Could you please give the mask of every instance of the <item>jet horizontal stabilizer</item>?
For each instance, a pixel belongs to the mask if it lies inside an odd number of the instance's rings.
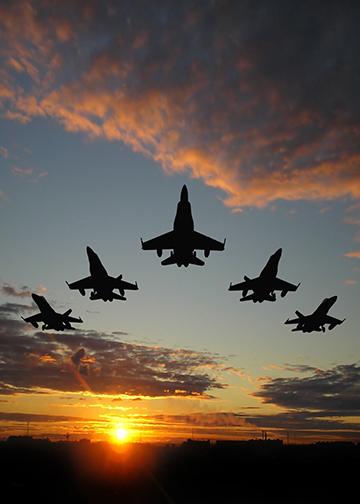
[[[250,300],[254,300],[254,292],[253,294],[246,296],[245,296],[241,298],[240,299],[241,302]]]
[[[177,262],[177,261],[174,254],[171,254],[169,257],[161,261],[162,266],[163,265],[167,265],[176,264]]]
[[[193,255],[190,260],[189,263],[192,264],[202,266],[206,263],[200,259],[194,255]]]
[[[112,293],[112,294],[113,299],[124,300],[125,302],[126,298],[126,297],[121,295],[115,294],[117,293]]]

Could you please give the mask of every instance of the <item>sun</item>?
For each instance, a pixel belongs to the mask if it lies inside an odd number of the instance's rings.
[[[112,436],[115,442],[119,443],[123,443],[126,442],[129,436],[129,431],[123,426],[116,426],[113,431]]]

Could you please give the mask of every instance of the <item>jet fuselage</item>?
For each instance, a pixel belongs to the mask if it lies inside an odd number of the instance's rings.
[[[101,299],[105,301],[113,301],[113,299],[119,297],[113,293],[115,278],[109,276],[105,268],[101,262],[97,254],[89,247],[86,248],[89,262],[89,266],[90,274],[94,282],[94,286],[93,290],[90,295],[90,299],[93,300]]]
[[[64,315],[56,312],[43,297],[36,294],[32,294],[33,299],[37,305],[43,317],[43,324],[42,329],[53,329],[58,331],[62,331],[66,328],[71,328],[71,324],[64,319]],[[37,323],[33,325],[37,328]]]
[[[175,244],[174,249],[170,256],[172,262],[180,266],[184,265],[186,267],[196,261],[196,254],[192,246],[187,244],[191,244],[191,235],[194,230],[194,224],[191,209],[191,205],[188,199],[188,191],[186,186],[184,185],[181,191],[180,201],[178,203],[173,228],[175,236]]]
[[[293,331],[311,332],[314,331],[320,332],[321,331],[325,332],[325,324],[328,323],[326,319],[328,312],[337,300],[337,295],[329,298],[325,298],[315,311],[311,314],[306,316],[297,311],[296,313],[299,318],[298,325]],[[332,324],[330,324],[329,329],[332,329]]]

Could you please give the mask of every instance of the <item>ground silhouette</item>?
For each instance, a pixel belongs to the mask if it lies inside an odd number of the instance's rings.
[[[360,445],[352,443],[319,443],[311,445],[284,445],[280,440],[257,440],[245,442],[219,441],[213,444],[208,441],[199,442],[190,440],[180,445],[157,446],[149,444],[136,444],[124,446],[117,449],[107,443],[92,443],[86,440],[75,442],[66,441],[54,442],[26,437],[14,437],[0,443],[0,454],[2,485],[2,494],[11,496],[11,502],[92,503],[124,503],[128,504],[155,503],[197,504],[202,503],[308,503],[353,502],[358,488],[357,480],[360,457]]]

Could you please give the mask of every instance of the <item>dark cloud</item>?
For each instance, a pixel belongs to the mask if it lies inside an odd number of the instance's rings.
[[[68,416],[53,415],[41,414],[25,413],[13,412],[0,412],[0,421],[21,422],[29,422],[33,423],[44,422],[64,422],[85,421],[89,421],[89,419],[85,419],[80,417]]]
[[[294,410],[299,410],[303,409],[326,414],[328,416],[355,416],[360,414],[360,366],[353,364],[346,364],[336,366],[328,370],[310,368],[306,367],[305,371],[314,370],[310,376],[306,376],[285,378],[273,378],[262,384],[259,391],[253,394],[262,399],[264,403],[272,404]],[[295,365],[294,370],[298,369]]]
[[[31,292],[27,286],[24,286],[20,288],[19,289],[9,284],[5,283],[1,286],[1,292],[6,295],[9,296],[24,298],[27,297],[31,297]]]
[[[209,353],[124,342],[114,336],[94,331],[56,334],[40,332],[30,334],[22,322],[8,318],[0,319],[0,394],[30,393],[36,390],[80,391],[84,389],[103,394],[118,394],[154,396],[201,397],[211,397],[208,392],[225,386],[207,371],[218,371],[221,367],[220,358]]]
[[[34,304],[30,305],[26,305],[17,303],[7,303],[0,305],[0,316],[18,314],[20,314],[27,311],[32,311],[34,308]]]
[[[91,136],[123,141],[137,151],[153,157],[168,171],[189,171],[195,177],[200,177],[208,184],[226,191],[226,204],[233,207],[251,205],[264,206],[274,200],[317,200],[360,196],[360,179],[358,167],[360,160],[360,101],[358,95],[360,80],[360,34],[357,21],[360,15],[360,5],[355,2],[302,2],[295,7],[287,1],[216,0],[209,2],[115,1],[106,3],[95,0],[73,4],[57,1],[50,4],[34,0],[26,3],[16,1],[3,5],[0,10],[4,64],[1,71],[2,83],[0,98],[5,118],[27,122],[37,116],[53,117],[69,131],[81,131]],[[18,77],[27,75],[26,85]]]
[[[190,414],[168,415],[156,415],[152,417],[144,417],[147,423],[154,428],[167,428],[181,431],[186,426],[202,436],[208,435],[225,436],[232,438],[243,438],[260,437],[260,430],[266,430],[270,438],[278,438],[287,439],[289,434],[292,442],[296,436],[297,441],[326,439],[333,440],[337,439],[342,440],[357,440],[360,432],[360,422],[345,422],[337,418],[327,418],[325,414],[316,415],[311,411],[288,412],[273,414],[250,415],[242,412],[225,412],[207,413],[199,412]]]
[[[215,413],[194,413],[183,415],[155,415],[152,420],[173,423],[182,423],[194,426],[209,427],[207,426],[220,427],[243,427],[248,426],[246,418],[239,414],[231,412],[219,412]]]

